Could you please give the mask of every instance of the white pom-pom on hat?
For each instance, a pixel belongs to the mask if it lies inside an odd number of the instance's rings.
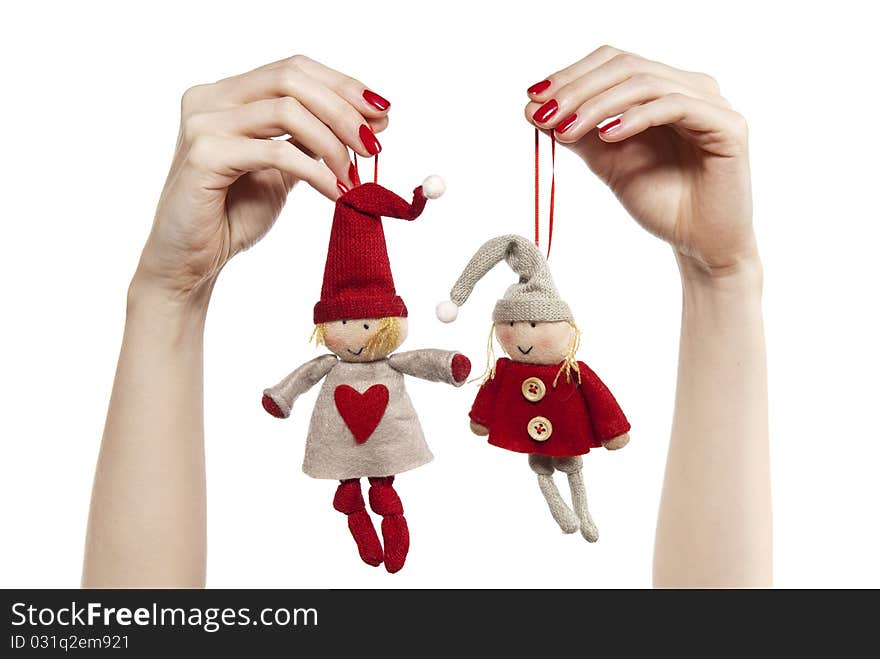
[[[458,306],[450,300],[447,300],[439,303],[436,308],[436,315],[439,320],[445,323],[450,323],[456,320],[458,313]]]
[[[426,178],[422,184],[422,191],[425,197],[429,199],[436,199],[443,195],[446,188],[445,183],[441,177],[436,175],[431,175]]]

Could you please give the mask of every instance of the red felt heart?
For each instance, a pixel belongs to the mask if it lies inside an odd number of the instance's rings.
[[[364,393],[360,393],[350,385],[340,385],[336,387],[334,394],[335,403],[338,411],[358,443],[363,443],[369,438],[378,425],[387,407],[389,399],[389,393],[387,387],[381,384],[375,384],[368,388]]]

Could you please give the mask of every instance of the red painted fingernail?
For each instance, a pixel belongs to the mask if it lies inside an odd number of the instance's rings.
[[[359,129],[359,135],[362,142],[367,151],[372,155],[378,154],[381,150],[381,145],[371,129],[367,124],[362,124]]]
[[[528,88],[527,93],[533,95],[538,95],[542,93],[548,89],[551,85],[551,81],[545,80],[535,84]]]
[[[349,188],[340,180],[338,178],[336,182],[337,188],[342,195],[346,194],[349,190]]]
[[[551,99],[539,108],[533,115],[534,120],[540,123],[544,123],[556,113],[558,109],[558,104],[555,99]]]
[[[577,119],[577,114],[573,114],[568,117],[560,122],[555,128],[555,132],[560,133],[564,133]]]
[[[371,105],[381,111],[387,110],[390,106],[390,101],[368,89],[363,91],[363,98]]]
[[[351,163],[349,169],[348,174],[350,182],[355,186],[362,184],[359,178],[359,173],[353,162]]]
[[[621,119],[617,118],[601,127],[598,131],[602,134],[606,134],[612,131],[618,127],[621,123]]]

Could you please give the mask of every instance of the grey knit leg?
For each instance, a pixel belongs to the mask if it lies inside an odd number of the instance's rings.
[[[561,496],[552,476],[554,470],[552,458],[535,454],[529,454],[529,466],[537,474],[539,487],[548,505],[551,515],[564,533],[573,533],[578,530],[580,523],[578,517],[568,506]]]
[[[580,522],[580,530],[582,535],[588,542],[593,543],[597,541],[599,536],[598,530],[589,512],[586,492],[582,468],[582,460],[579,456],[571,458],[556,458],[553,462],[554,466],[567,474],[574,510]]]

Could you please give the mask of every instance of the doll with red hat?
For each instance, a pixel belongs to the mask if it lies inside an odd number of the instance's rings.
[[[531,241],[519,235],[504,235],[490,240],[480,247],[467,265],[451,291],[450,300],[437,305],[437,316],[443,322],[452,322],[480,279],[503,259],[519,278],[495,305],[486,376],[470,412],[471,430],[494,446],[528,455],[529,466],[537,475],[539,487],[557,524],[566,533],[580,532],[589,543],[598,540],[598,531],[589,511],[582,469],[582,456],[596,448],[619,449],[628,444],[630,425],[611,392],[588,366],[576,358],[580,335],[570,308],[559,296],[544,257]],[[571,494],[572,508],[563,499],[553,479],[554,470],[566,473]],[[491,348],[494,335],[510,358],[500,358],[494,365]]]
[[[311,417],[302,471],[313,478],[339,480],[333,506],[345,516],[363,562],[376,566],[383,562],[390,573],[402,569],[409,549],[409,533],[401,501],[393,486],[395,475],[426,464],[433,459],[404,383],[404,375],[461,386],[470,372],[470,361],[461,353],[430,349],[394,353],[407,337],[407,307],[396,291],[390,267],[381,216],[413,220],[421,214],[428,198],[438,198],[444,190],[443,181],[433,175],[414,191],[412,204],[375,183],[364,183],[344,192],[336,203],[320,300],[314,307],[315,341],[331,351],[302,365],[276,385],[263,391],[263,407],[273,416],[287,419],[298,396],[324,380]],[[369,480],[369,505],[381,518],[382,544],[368,514],[361,487],[361,477]]]

